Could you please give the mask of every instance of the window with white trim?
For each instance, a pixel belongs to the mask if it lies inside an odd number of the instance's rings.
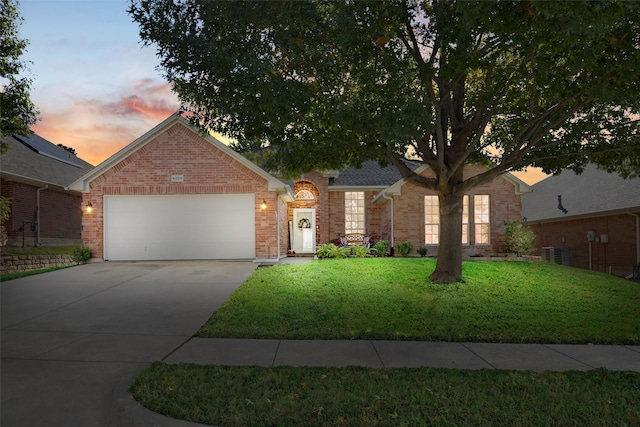
[[[474,244],[479,245],[490,244],[490,208],[489,195],[473,195],[473,208],[474,212],[473,221],[475,231],[474,236]],[[425,226],[425,245],[438,245],[440,228],[439,219],[439,201],[437,196],[427,194],[424,198]],[[470,216],[470,195],[464,195],[463,200],[462,223],[462,234],[461,241],[462,245],[471,245],[470,222],[472,218]]]
[[[364,192],[345,192],[345,234],[356,233],[365,233],[365,203]]]
[[[302,189],[304,190],[302,190],[298,191],[295,195],[296,200],[313,200],[315,199],[314,195],[311,191]]]
[[[439,203],[438,196],[431,195],[427,195],[424,197],[425,225],[425,245],[439,245],[439,231],[440,227],[439,220]]]
[[[490,244],[490,202],[489,195],[474,195],[474,217],[475,239],[475,245]]]
[[[464,195],[463,198],[462,226],[462,245],[469,245],[469,195]]]

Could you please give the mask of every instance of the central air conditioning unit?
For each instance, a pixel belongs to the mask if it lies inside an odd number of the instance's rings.
[[[569,247],[542,247],[542,259],[549,262],[561,265],[570,266],[569,253]]]

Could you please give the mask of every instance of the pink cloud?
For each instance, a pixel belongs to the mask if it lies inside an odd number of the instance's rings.
[[[133,82],[129,87],[121,88],[115,93],[104,98],[82,99],[74,98],[69,106],[62,108],[41,107],[40,121],[31,128],[34,132],[56,144],[62,144],[75,148],[78,155],[89,163],[98,164],[143,134],[178,110],[179,104],[176,96],[172,93],[168,84],[150,79]]]

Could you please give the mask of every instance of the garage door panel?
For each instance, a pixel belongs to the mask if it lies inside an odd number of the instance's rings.
[[[112,260],[162,260],[185,259],[251,259],[255,257],[255,233],[254,194],[239,194],[235,195],[188,195],[154,196],[105,196],[105,258]]]

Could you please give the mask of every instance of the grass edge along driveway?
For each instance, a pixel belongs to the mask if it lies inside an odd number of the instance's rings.
[[[638,343],[638,284],[600,274],[542,263],[464,263],[464,283],[443,286],[429,284],[425,279],[433,267],[433,260],[414,259],[350,260],[325,260],[299,265],[285,265],[258,269],[200,331],[199,336],[232,336],[280,338],[355,338],[436,339],[515,342],[614,342]],[[131,386],[132,396],[149,409],[179,419],[225,427],[248,426],[397,426],[430,425],[455,426],[536,425],[636,425],[640,424],[640,373],[612,372],[602,369],[584,372],[523,372],[488,370],[335,368],[245,367],[170,365],[158,362],[147,368]],[[406,328],[421,317],[436,325],[426,335],[417,328]],[[345,322],[345,313],[356,321]]]
[[[280,265],[257,269],[220,309],[216,311],[198,333],[198,337],[289,339],[348,339],[534,343],[640,344],[640,284],[600,273],[540,262],[465,262],[463,266],[463,282],[439,286],[429,282],[428,276],[434,267],[435,260],[422,258],[366,258],[360,259],[318,260],[302,264]]]

